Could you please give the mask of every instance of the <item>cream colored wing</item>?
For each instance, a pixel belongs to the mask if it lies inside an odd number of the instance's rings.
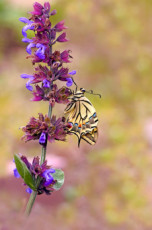
[[[91,103],[87,98],[83,96],[78,100],[76,101],[72,100],[67,106],[64,112],[66,117],[67,122],[71,125],[71,128],[69,130],[70,132],[75,134],[78,138],[78,146],[80,143],[81,139],[83,139],[87,142],[92,145],[96,143],[97,137],[97,126],[98,120],[95,109]]]

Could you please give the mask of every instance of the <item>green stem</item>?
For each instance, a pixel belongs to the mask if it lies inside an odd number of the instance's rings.
[[[35,201],[37,195],[37,191],[33,191],[30,197],[26,207],[25,213],[28,217],[30,214]],[[46,156],[47,143],[47,141],[45,146],[42,146],[41,159],[40,164],[42,165],[44,163]],[[52,107],[53,106],[49,105],[48,117],[51,118],[52,112]],[[36,181],[36,185],[37,189],[40,183],[41,179],[39,176]]]
[[[51,118],[52,112],[52,107],[53,106],[49,105],[48,117]]]
[[[26,207],[25,213],[28,217],[30,215],[33,205],[35,201],[37,195],[37,191],[33,191],[30,197]]]
[[[44,163],[46,156],[46,148],[47,144],[44,148],[44,146],[42,146],[41,159],[40,164],[42,165]]]

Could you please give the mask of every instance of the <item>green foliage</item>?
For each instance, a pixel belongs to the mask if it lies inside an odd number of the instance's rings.
[[[58,181],[56,183],[53,187],[55,190],[59,190],[62,186],[64,183],[64,172],[62,170],[56,169],[55,171],[57,172],[53,173],[53,178]]]
[[[32,190],[36,190],[35,185],[35,181],[34,181],[32,176],[29,170],[25,164],[17,154],[13,156],[15,157],[14,158],[16,166],[16,167],[20,175],[23,179],[26,185],[28,185]]]

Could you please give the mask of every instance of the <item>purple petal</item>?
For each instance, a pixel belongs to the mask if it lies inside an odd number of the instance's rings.
[[[33,4],[34,10],[33,12],[30,12],[35,15],[41,15],[42,13],[43,7],[40,3],[36,2]]]
[[[61,57],[62,61],[66,62],[70,62],[69,59],[70,57],[69,52],[70,51],[66,50],[61,53]]]
[[[35,53],[36,56],[43,60],[45,59],[45,56],[42,51],[40,47]]]
[[[25,74],[21,74],[21,76],[20,74],[21,78],[25,79],[32,78],[33,80],[33,75]]]
[[[46,47],[45,45],[38,43],[36,45],[37,48],[41,48],[43,52],[45,51]]]
[[[44,52],[45,54],[45,49],[46,49],[45,45],[43,45],[39,43],[35,46],[39,49],[35,52],[36,56],[37,56],[41,59],[43,59],[41,60],[45,59],[45,55]]]
[[[55,169],[51,169],[53,168],[46,170],[42,173],[42,177],[45,178],[46,181],[44,182],[44,186],[48,186],[52,183],[54,179],[52,175],[51,174],[51,173],[55,173]]]
[[[66,33],[65,32],[63,33],[58,37],[56,41],[61,42],[67,42],[68,40],[66,37]]]
[[[73,82],[74,81],[70,78],[65,79],[67,80],[67,84],[66,82],[67,87],[68,87],[72,86]]]
[[[69,28],[65,26],[64,25],[64,20],[61,21],[55,25],[55,28],[57,32],[61,32],[63,30]]]
[[[45,55],[42,53],[40,49],[38,49],[35,53],[37,57],[43,60],[45,59]]]
[[[22,35],[25,37],[27,37],[27,35],[26,31],[29,30],[33,30],[34,28],[35,27],[30,24],[26,25],[25,25],[22,30]]]
[[[32,21],[31,21],[28,19],[24,17],[20,17],[19,20],[20,21],[24,23],[30,24],[34,22]]]
[[[37,43],[36,46],[37,48],[41,48],[42,50],[42,52],[44,52],[46,48],[46,46],[39,43]]]
[[[50,15],[52,16],[56,14],[58,12],[54,9],[51,13]]]
[[[29,80],[26,84],[26,88],[30,91],[34,90],[33,89],[33,87],[29,84],[31,84],[31,80]]]
[[[40,101],[44,98],[41,96],[33,96],[35,97],[30,100],[34,101]]]
[[[17,178],[20,178],[20,173],[19,175],[18,171],[16,167],[13,171],[14,172],[14,176]]]
[[[48,170],[50,174],[51,173],[55,173],[56,172],[55,169],[52,168]]]
[[[50,180],[46,180],[44,183],[44,186],[48,186],[53,182],[54,178],[52,176],[48,179]]]
[[[46,79],[44,79],[43,82],[43,87],[48,88],[50,88],[50,81],[49,81]]]
[[[44,5],[45,12],[49,13],[51,8],[50,3],[49,2],[45,2]]]
[[[27,193],[31,194],[33,191],[32,189],[28,187],[26,190]]]
[[[39,139],[39,143],[43,145],[44,144],[46,143],[46,133],[42,132],[40,138]]]
[[[29,80],[26,84],[26,88],[31,91],[33,90],[33,87],[30,85],[34,77],[32,76],[34,75],[25,74],[21,74],[21,78],[25,79],[29,79]]]
[[[27,53],[29,53],[31,56],[32,52],[31,48],[34,48],[36,45],[33,43],[29,43],[29,44],[26,49]]]
[[[74,70],[69,73],[71,75],[75,75],[76,74],[76,70]]]
[[[55,173],[55,169],[52,168],[50,169],[45,170],[42,174],[43,177],[47,179],[48,178],[51,176],[51,173]]]
[[[25,36],[22,40],[22,42],[28,43],[32,43],[33,41],[33,40],[26,37]]]
[[[35,11],[30,12],[31,14],[36,15],[41,15],[43,13],[42,9],[43,11],[43,7],[40,3],[36,2],[33,4],[34,10]]]

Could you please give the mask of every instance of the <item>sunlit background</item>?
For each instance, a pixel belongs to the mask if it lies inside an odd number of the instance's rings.
[[[25,191],[25,187],[20,179],[14,179],[12,172],[14,166],[12,162],[14,153],[21,153],[29,157],[40,155],[41,149],[37,141],[25,144],[20,139],[23,134],[20,128],[28,122],[31,116],[37,116],[38,112],[47,113],[49,103],[43,102],[30,102],[31,94],[25,87],[25,80],[20,78],[20,74],[24,73],[33,74],[33,68],[30,62],[26,58],[25,44],[21,44],[22,34],[21,36],[22,23],[18,21],[18,17],[27,16],[27,12],[31,11],[34,0],[23,1],[19,0],[0,0],[0,112],[0,124],[1,128],[0,145],[0,230],[41,229],[46,230],[50,229],[55,230],[152,230],[152,1],[146,0],[52,0],[51,4],[53,9],[57,9],[58,14],[51,19],[53,24],[64,19],[68,27],[67,36],[70,40],[67,44],[58,44],[54,49],[68,49],[72,50],[73,62],[67,66],[72,70],[77,70],[76,81],[80,87],[102,94],[102,100],[97,96],[86,94],[96,108],[99,120],[99,137],[96,145],[92,147],[83,141],[78,150],[76,136],[69,137],[65,143],[58,142],[48,145],[47,156],[49,163],[63,169],[65,173],[65,184],[61,190],[49,196],[44,195],[37,198],[31,217],[25,222],[23,212],[29,196]],[[63,115],[64,106],[59,105],[52,111],[59,116]]]

